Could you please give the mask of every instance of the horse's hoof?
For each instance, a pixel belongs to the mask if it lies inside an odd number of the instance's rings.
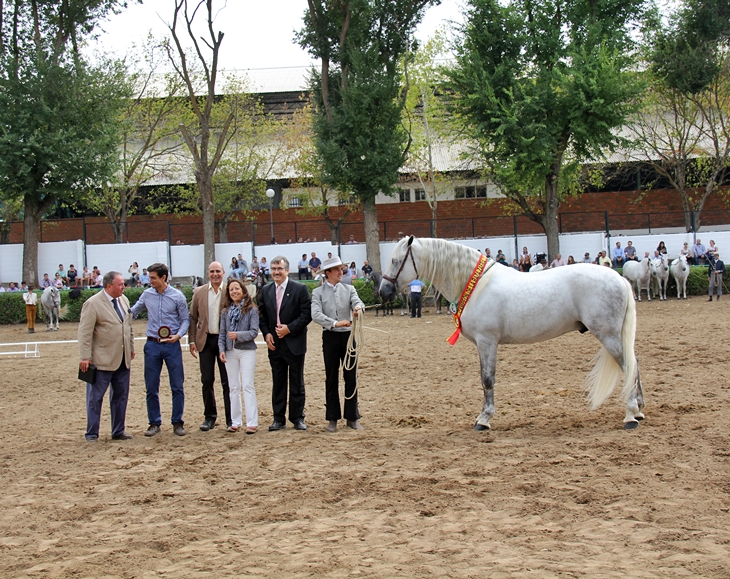
[[[624,429],[627,430],[632,430],[638,428],[639,424],[638,421],[634,420],[635,421],[631,421],[624,423]]]
[[[490,427],[477,423],[475,423],[474,427],[474,431],[483,431],[490,430]]]

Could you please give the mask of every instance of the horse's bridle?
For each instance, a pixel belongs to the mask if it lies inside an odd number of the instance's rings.
[[[409,245],[407,251],[399,268],[394,278],[383,274],[383,279],[384,279],[392,283],[397,287],[397,280],[400,273],[401,273],[409,255],[411,259],[414,269],[416,273],[416,277],[418,277],[418,270],[416,266],[412,251],[412,245]]]

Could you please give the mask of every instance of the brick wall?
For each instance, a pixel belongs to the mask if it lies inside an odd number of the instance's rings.
[[[672,189],[647,192],[588,193],[563,201],[560,211],[560,227],[562,232],[605,230],[607,211],[610,230],[680,227],[684,225],[680,195]],[[513,217],[506,212],[504,200],[465,200],[439,201],[437,208],[437,236],[446,238],[508,236],[515,234],[515,221],[519,234],[534,234],[543,232],[539,226],[524,216]],[[136,215],[130,216],[124,241],[133,242],[164,241],[203,244],[201,216],[184,216],[166,215],[156,216]],[[426,202],[381,204],[377,206],[381,239],[397,239],[401,233],[430,237],[431,210]],[[84,239],[84,230],[88,244],[113,243],[112,229],[103,217],[43,221],[40,240],[45,242]],[[331,237],[324,219],[301,215],[292,209],[284,210],[274,209],[273,216],[275,238],[280,244],[290,239],[317,237],[320,241]],[[231,221],[228,226],[228,242],[250,241],[253,235],[256,244],[268,244],[271,234],[269,211],[264,211],[256,215],[253,228],[250,220]],[[706,226],[730,223],[730,211],[720,195],[714,194],[708,200],[702,215],[702,224]],[[365,240],[362,212],[352,212],[341,227],[341,241],[346,241],[351,233],[358,242]],[[22,243],[22,223],[14,223],[11,232],[11,243]],[[333,219],[337,219],[345,209],[336,206],[330,210]]]

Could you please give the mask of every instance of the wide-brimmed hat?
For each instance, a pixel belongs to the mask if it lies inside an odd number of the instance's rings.
[[[343,265],[342,261],[341,261],[340,257],[334,256],[336,257],[329,258],[323,261],[321,266],[321,270],[324,271],[337,266],[342,267]]]

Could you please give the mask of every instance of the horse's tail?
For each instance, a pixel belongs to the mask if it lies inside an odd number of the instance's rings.
[[[602,347],[597,355],[595,364],[585,381],[592,410],[598,409],[612,393],[622,374],[622,369],[606,348]],[[634,345],[636,326],[636,307],[631,286],[627,281],[623,279],[626,290],[627,303],[621,333],[624,368],[623,372],[624,382],[622,393],[623,399],[627,402],[636,383],[637,365],[634,349]]]

